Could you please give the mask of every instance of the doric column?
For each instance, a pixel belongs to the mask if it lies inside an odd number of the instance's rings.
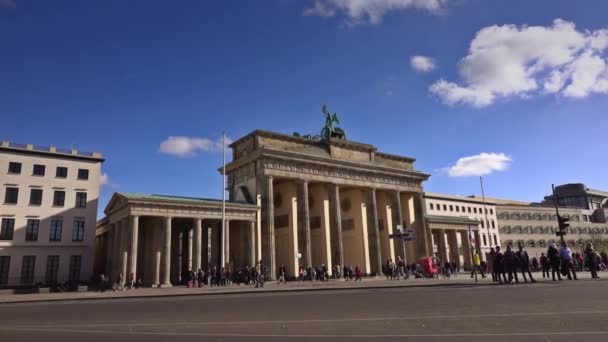
[[[331,199],[333,199],[332,204],[333,220],[331,224],[332,229],[334,233],[331,240],[335,240],[335,249],[333,252],[335,256],[335,260],[338,260],[341,267],[345,266],[344,265],[344,257],[343,248],[342,229],[341,210],[340,201],[340,190],[339,185],[335,184],[331,184],[330,195]]]
[[[432,243],[429,250],[430,240],[429,242],[428,235],[429,229],[426,224],[426,208],[425,203],[423,199],[423,194],[419,193],[415,196],[417,202],[420,213],[420,223],[418,226],[420,230],[418,235],[423,237],[422,241],[418,245],[422,247],[422,251],[424,252],[424,256],[428,256],[432,251]]]
[[[269,274],[267,275],[271,280],[275,280],[276,274],[276,253],[275,246],[274,211],[274,198],[273,179],[272,175],[266,178],[267,216],[267,222],[269,257],[270,260],[267,261]]]
[[[188,247],[187,245],[188,251],[188,270],[192,270],[193,268],[193,257],[194,237],[194,228],[192,228],[188,230]]]
[[[376,189],[372,187],[369,191],[369,193],[371,208],[368,209],[372,210],[370,214],[372,226],[370,227],[374,233],[375,237],[374,242],[376,249],[375,255],[371,256],[375,265],[377,275],[382,275],[382,257],[380,241],[380,235],[378,217],[377,206]]]
[[[164,257],[163,264],[164,272],[161,287],[171,287],[172,285],[170,280],[171,266],[171,240],[172,218],[167,216],[164,223],[163,242],[163,253]]]
[[[113,224],[114,238],[112,258],[112,266],[111,270],[112,278],[112,282],[116,282],[121,271],[120,257],[120,253],[122,236],[120,228],[120,222],[118,221]]]
[[[222,266],[225,266],[229,265],[231,261],[230,258],[230,221],[226,219],[225,224],[225,235],[224,244],[225,242],[224,251],[224,255],[225,265]]]
[[[112,269],[113,254],[114,242],[114,238],[115,232],[112,224],[109,224],[107,244],[106,258],[105,275],[112,281],[111,275]]]
[[[459,265],[461,265],[460,260],[460,255],[458,246],[457,233],[455,230],[448,230],[447,233],[449,247],[450,253],[450,260],[451,262],[455,262]]]
[[[257,227],[256,221],[250,221],[249,234],[250,235],[249,239],[250,243],[249,260],[249,266],[255,266],[256,262],[255,258],[256,254],[256,225]]]
[[[126,219],[121,220],[121,229],[123,238],[121,252],[121,271],[123,275],[123,280],[126,282],[128,278],[128,257],[129,243],[130,239],[128,230],[129,232],[128,218],[124,218]]]
[[[193,268],[197,271],[202,268],[202,230],[202,219],[194,219],[194,257],[193,264],[194,262]]]
[[[135,281],[137,281],[137,274],[138,242],[139,220],[139,216],[131,216],[131,235],[130,258],[130,273],[133,273]]]
[[[400,224],[405,231],[406,226],[403,226],[404,222],[402,208],[401,199],[401,195],[400,191],[394,191],[394,202],[395,202],[397,222],[394,223],[395,227]],[[405,245],[404,241],[401,239],[395,244],[396,249],[396,253],[403,258],[405,264],[408,263],[406,258]]]
[[[448,262],[447,248],[447,244],[445,230],[439,228],[438,233],[438,250],[439,256],[444,264],[447,260]]]
[[[302,212],[303,218],[302,216],[301,223],[303,224],[304,234],[304,251],[305,263],[307,267],[312,267],[311,235],[310,226],[309,199],[308,182],[304,181],[300,183],[300,197]]]

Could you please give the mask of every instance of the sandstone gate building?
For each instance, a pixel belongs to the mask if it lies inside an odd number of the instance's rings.
[[[413,168],[415,159],[380,152],[372,145],[336,138],[319,141],[261,130],[256,130],[231,144],[233,160],[226,165],[227,187],[229,198],[226,204],[226,229],[221,230],[221,201],[170,196],[116,193],[105,210],[106,217],[97,223],[97,270],[115,278],[119,273],[126,274],[135,273],[148,285],[170,286],[182,281],[182,276],[186,270],[231,264],[236,266],[253,265],[259,259],[268,267],[268,276],[275,279],[280,265],[285,265],[289,276],[297,275],[299,266],[336,265],[358,265],[365,274],[380,274],[385,261],[404,255],[409,263],[434,252],[432,233],[453,229],[463,233],[470,224],[479,222],[444,216],[434,216],[426,221],[424,214],[422,183],[430,176]],[[411,230],[413,239],[403,243],[389,238],[399,224]],[[461,258],[470,264],[469,254]]]

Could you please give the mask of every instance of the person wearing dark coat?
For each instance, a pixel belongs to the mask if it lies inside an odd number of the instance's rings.
[[[562,280],[560,270],[560,266],[561,262],[559,252],[557,248],[555,243],[551,243],[548,249],[547,254],[552,270],[552,280],[555,281],[555,277],[556,273],[560,281]]]
[[[501,283],[502,284],[504,279],[504,283],[507,283],[507,279],[505,274],[504,255],[501,250],[500,246],[496,246],[495,250],[496,252],[494,258],[494,269],[496,273],[496,276],[500,284]],[[502,275],[502,280],[501,278]]]
[[[515,283],[519,283],[517,272],[517,267],[519,263],[517,256],[512,250],[511,245],[507,245],[507,249],[504,254],[504,265],[505,271],[508,275],[508,283],[511,283],[515,278]]]
[[[518,250],[516,254],[519,260],[519,269],[521,270],[524,281],[527,283],[526,273],[528,273],[530,280],[532,283],[536,282],[533,277],[530,270],[530,262],[528,253],[524,250],[523,249],[523,244],[520,243],[518,246]]]

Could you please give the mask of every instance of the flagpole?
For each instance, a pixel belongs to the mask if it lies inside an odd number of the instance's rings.
[[[488,237],[488,246],[492,246],[492,242],[490,232],[490,226],[488,218],[488,214],[486,206],[484,188],[483,183],[482,176],[480,176],[480,181],[482,196],[482,201],[485,215],[486,229],[487,227]]]
[[[222,176],[222,223],[221,227],[222,231],[222,248],[221,263],[221,267],[225,267],[227,262],[226,257],[227,259],[226,250],[226,229],[225,225],[226,205],[226,165],[225,142],[225,130],[222,133],[222,153],[223,157]]]

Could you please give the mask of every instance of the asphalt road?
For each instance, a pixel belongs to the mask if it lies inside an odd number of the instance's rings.
[[[608,341],[608,282],[602,280],[521,285],[339,290],[316,292],[245,294],[139,299],[125,299],[0,305],[0,341],[130,341],[310,341],[410,341],[573,341]]]

